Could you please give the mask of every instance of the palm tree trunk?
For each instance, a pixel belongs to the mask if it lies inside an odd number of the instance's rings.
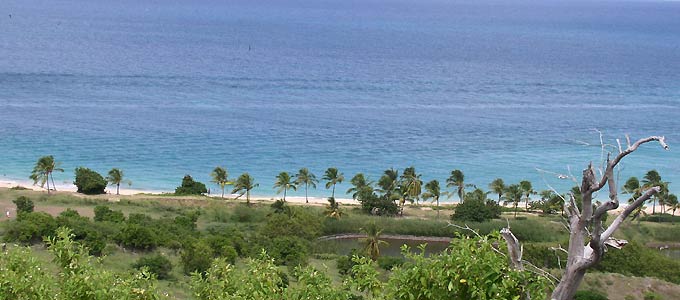
[[[49,177],[49,173],[47,173],[47,178],[46,182],[47,186],[48,196],[50,193],[50,188]]]
[[[332,198],[334,198],[335,186],[335,184],[333,184],[332,194]]]
[[[247,202],[247,206],[250,206],[249,197],[250,199],[250,190],[247,190],[246,195]]]
[[[656,197],[657,196],[654,196],[653,199],[653,210],[652,215],[655,214]]]
[[[49,174],[48,172],[48,175],[51,179],[52,183],[52,187],[54,190],[55,192],[56,190],[56,185],[54,184],[53,175],[51,171]]]
[[[222,186],[222,195],[221,197],[223,200],[225,191],[225,187],[223,184]]]
[[[118,183],[117,186],[117,191],[116,195],[119,195],[119,191],[120,183]]]
[[[517,210],[518,202],[515,202],[514,207],[514,216],[516,219],[517,215]]]
[[[305,197],[306,203],[310,203],[308,201],[308,185],[309,184],[305,183]]]
[[[284,187],[284,195],[283,199],[284,203],[286,201],[285,198],[286,200],[287,189],[288,188]]]
[[[525,211],[529,212],[528,211],[528,206],[529,200],[529,196],[527,196],[527,198],[525,200]]]
[[[436,200],[437,204],[437,219],[439,219],[440,210],[439,209],[439,199],[437,196]]]

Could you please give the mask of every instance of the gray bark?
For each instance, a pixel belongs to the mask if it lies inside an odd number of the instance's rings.
[[[607,212],[619,208],[619,202],[614,173],[614,169],[623,158],[636,150],[640,145],[657,140],[664,149],[669,149],[663,136],[652,136],[639,140],[631,145],[629,139],[627,149],[621,149],[614,159],[607,158],[606,168],[601,178],[597,179],[595,170],[591,164],[583,172],[582,183],[580,189],[582,197],[582,212],[578,211],[573,199],[567,208],[569,214],[570,236],[567,264],[563,276],[552,294],[551,299],[556,300],[572,300],[587,270],[601,261],[605,252],[606,244],[625,245],[626,241],[616,240],[612,242],[612,235],[632,212],[661,190],[659,187],[650,188],[625,209],[612,223],[606,230],[602,221]],[[608,186],[609,194],[609,200],[599,205],[593,211],[593,194],[601,190],[606,185]],[[591,232],[587,231],[591,227]]]

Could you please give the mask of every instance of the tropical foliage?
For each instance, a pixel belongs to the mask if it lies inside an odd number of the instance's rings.
[[[90,195],[103,194],[105,193],[105,189],[107,185],[107,181],[97,172],[87,168],[81,167],[75,168],[75,179],[74,184],[77,188],[77,192]]]
[[[222,191],[221,197],[224,198],[225,188],[228,185],[234,184],[228,180],[228,171],[224,168],[220,166],[218,166],[211,172],[212,182],[216,184],[221,188],[221,193]]]
[[[312,188],[316,188],[316,183],[318,183],[317,177],[306,168],[301,168],[295,176],[296,177],[296,181],[295,181],[297,185],[304,185],[305,189],[305,202],[308,203],[308,189],[311,185]]]
[[[124,183],[130,185],[133,183],[129,180],[124,179],[124,175],[123,171],[117,168],[113,168],[108,172],[108,176],[106,177],[106,181],[107,181],[109,185],[115,185],[116,187],[116,195],[119,195],[120,189],[120,185]]]
[[[286,172],[282,172],[276,176],[276,180],[274,186],[274,188],[278,188],[277,193],[279,195],[282,191],[283,193],[283,201],[287,200],[286,199],[286,195],[288,190],[296,190],[297,186],[295,184],[292,180],[291,176]]]
[[[246,203],[250,206],[250,194],[251,190],[259,186],[259,184],[255,183],[255,179],[248,173],[244,173],[239,176],[235,182],[234,187],[231,193],[238,193],[238,197],[236,198],[246,195]]]
[[[50,155],[39,158],[35,165],[29,178],[34,181],[34,185],[38,184],[42,187],[47,186],[48,195],[50,192],[50,179],[52,183],[52,190],[56,191],[56,187],[54,183],[53,172],[64,172],[64,169],[60,167],[61,163],[55,161],[53,156]]]

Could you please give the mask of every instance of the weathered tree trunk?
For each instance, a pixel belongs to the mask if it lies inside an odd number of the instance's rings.
[[[607,246],[620,249],[627,241],[614,239],[612,235],[632,212],[660,191],[660,187],[651,187],[621,212],[605,230],[603,219],[607,212],[619,208],[619,202],[614,173],[614,169],[623,158],[636,150],[642,144],[654,141],[658,141],[663,148],[669,150],[663,136],[652,136],[639,140],[632,145],[627,137],[627,149],[622,149],[619,140],[619,154],[612,160],[608,155],[605,169],[599,181],[596,177],[596,172],[591,163],[583,172],[582,183],[580,188],[582,205],[582,211],[579,211],[574,195],[570,195],[570,203],[565,203],[569,222],[570,236],[566,269],[563,275],[551,296],[551,300],[572,300],[588,269],[599,263],[603,257]],[[508,245],[509,257],[514,268],[522,268],[521,261],[522,250],[521,246],[509,229],[505,228],[500,232]],[[609,200],[593,208],[593,194],[601,190],[605,185],[609,188]]]
[[[628,206],[621,214],[617,216],[609,227],[605,230],[603,220],[608,211],[617,209],[619,205],[617,186],[615,181],[614,170],[622,158],[635,151],[640,145],[657,140],[664,149],[668,149],[664,137],[653,136],[639,140],[631,145],[627,137],[628,144],[626,150],[622,149],[619,141],[619,154],[612,160],[607,156],[606,168],[601,178],[597,180],[595,170],[591,164],[584,170],[580,190],[582,197],[582,213],[578,210],[573,195],[567,208],[570,228],[570,236],[567,265],[563,276],[552,294],[551,299],[556,300],[572,300],[587,270],[601,261],[604,255],[606,246],[620,248],[628,242],[614,239],[612,235],[629,215],[637,208],[660,191],[660,187],[653,187],[649,189]],[[609,200],[593,209],[593,194],[601,190],[605,185],[609,187]]]
[[[552,299],[562,299],[569,300],[573,299],[578,287],[586,273],[586,269],[567,268],[561,279],[559,283],[556,287],[552,294]]]

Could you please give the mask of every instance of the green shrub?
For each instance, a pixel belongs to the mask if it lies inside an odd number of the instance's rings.
[[[646,300],[663,300],[664,298],[660,295],[654,292],[648,291],[643,294],[643,299]]]
[[[120,211],[115,211],[111,210],[108,206],[96,206],[94,209],[94,222],[109,222],[120,223],[125,221],[125,215]]]
[[[116,239],[119,244],[125,247],[137,250],[146,250],[146,251],[154,249],[158,245],[157,238],[156,234],[152,230],[147,227],[135,224],[126,224],[122,229]]]
[[[170,273],[173,267],[171,261],[163,255],[157,253],[152,255],[148,255],[141,257],[133,264],[133,268],[138,269],[147,268],[149,272],[155,274],[158,279],[167,279],[170,277]]]
[[[295,236],[307,240],[311,240],[319,236],[321,232],[322,222],[322,216],[313,213],[313,211],[308,208],[300,207],[290,207],[289,213],[285,214],[273,214],[268,217],[263,227],[261,228],[260,233],[265,236],[271,238],[289,236]]]
[[[356,256],[358,256],[356,257],[362,256],[357,249],[352,249],[350,254],[348,255],[341,256],[336,259],[336,264],[339,274],[344,275],[351,275],[351,271],[352,269],[356,264],[356,262],[351,258]]]
[[[680,262],[674,259],[665,256],[655,249],[645,247],[634,241],[619,250],[612,249],[606,253],[603,259],[595,268],[601,271],[617,273],[629,276],[648,277],[654,277],[678,284],[680,283]]]
[[[20,196],[12,202],[16,205],[17,213],[17,214],[22,213],[29,213],[34,211],[34,204],[32,200],[25,196]]]
[[[662,214],[653,214],[655,215],[651,215],[639,217],[640,221],[654,222],[665,223],[671,223],[680,222],[680,215]]]
[[[400,257],[392,256],[382,256],[378,258],[377,262],[380,267],[385,270],[389,271],[395,268],[403,265],[405,261],[404,258]]]
[[[184,273],[188,275],[194,272],[203,273],[209,269],[214,257],[213,251],[209,245],[205,241],[199,240],[193,240],[184,244],[182,250],[180,257]]]
[[[42,241],[44,237],[53,236],[57,226],[56,220],[49,214],[42,212],[31,212],[27,213],[20,213],[16,220],[8,222],[4,235],[4,240],[9,242],[30,243],[37,243]]]
[[[386,197],[382,197],[378,196],[373,193],[362,193],[359,199],[361,203],[363,211],[372,215],[383,216],[394,216],[399,212],[399,208],[396,203],[392,200]]]
[[[75,179],[74,184],[77,188],[77,192],[90,195],[104,194],[107,183],[105,179],[98,173],[88,168],[83,167],[79,167],[75,169]]]
[[[73,240],[79,242],[88,249],[89,255],[100,256],[106,246],[106,238],[97,228],[93,228],[94,224],[89,218],[80,216],[78,212],[72,209],[68,209],[62,212],[56,219],[57,223],[59,227],[66,227],[70,229],[73,235]]]
[[[577,291],[574,297],[574,300],[608,300],[607,296],[599,292],[595,291],[588,290],[584,290],[582,291]]]
[[[238,257],[238,253],[233,245],[232,241],[229,237],[221,235],[210,235],[204,239],[210,246],[212,250],[216,255],[216,256],[226,258],[230,263],[234,264],[237,257]]]
[[[488,200],[486,202],[479,199],[469,199],[455,206],[455,213],[451,216],[452,220],[462,221],[483,222],[500,216],[500,209],[496,202]]]
[[[246,223],[251,223],[260,222],[265,219],[266,214],[267,213],[257,208],[245,205],[238,205],[234,207],[233,212],[231,216],[231,220],[235,222]]]
[[[266,250],[275,261],[276,264],[290,266],[305,265],[307,260],[309,251],[309,242],[297,237],[289,236],[284,236],[271,239],[267,244]]]
[[[200,195],[207,192],[207,188],[203,183],[196,181],[189,175],[185,175],[180,186],[176,188],[175,193],[177,195]]]

